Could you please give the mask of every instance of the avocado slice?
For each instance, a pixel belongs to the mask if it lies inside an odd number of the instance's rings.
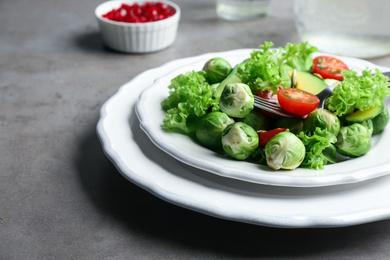
[[[384,107],[383,103],[382,105],[376,106],[371,108],[367,110],[361,111],[359,110],[345,117],[346,121],[350,123],[360,123],[367,120],[372,119],[382,112]]]
[[[219,98],[220,97],[222,92],[226,85],[236,83],[242,83],[241,78],[237,75],[237,71],[239,67],[245,65],[246,62],[247,64],[247,60],[244,60],[244,61],[236,65],[226,78],[221,82],[219,84],[214,93],[214,97],[217,98]]]
[[[324,82],[324,81],[308,72],[302,71],[296,71],[296,88],[313,94],[316,95],[326,88],[329,86]],[[291,78],[293,71],[288,71],[288,72]]]

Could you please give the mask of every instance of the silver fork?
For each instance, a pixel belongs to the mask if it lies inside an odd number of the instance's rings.
[[[254,95],[254,106],[256,107],[277,115],[285,117],[298,118],[305,118],[305,116],[301,116],[290,113],[284,110],[279,104],[277,100],[271,100],[260,97],[256,95]],[[334,85],[326,88],[324,90],[317,94],[317,98],[318,96],[320,100],[320,102],[318,106],[319,108],[323,108],[324,104],[324,102],[329,95],[331,94],[333,89],[337,84]],[[384,75],[389,77],[389,83],[390,81],[390,72],[383,72],[383,76]]]
[[[274,114],[285,117],[298,118],[304,118],[304,117],[290,113],[284,110],[279,104],[276,100],[271,100],[260,97],[256,95],[254,95],[254,106],[261,109]]]

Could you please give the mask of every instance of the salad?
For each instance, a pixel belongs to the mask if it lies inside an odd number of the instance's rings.
[[[378,70],[372,71],[365,69],[360,76],[339,59],[329,56],[320,56],[313,59],[313,54],[319,50],[307,42],[296,44],[288,43],[284,48],[272,49],[273,43],[265,42],[260,48],[252,51],[249,58],[233,66],[222,57],[216,57],[206,62],[200,71],[189,71],[172,79],[169,86],[169,96],[160,103],[166,114],[161,126],[165,131],[178,132],[188,135],[197,143],[218,153],[239,160],[243,160],[269,166],[273,170],[285,169],[290,170],[300,167],[317,170],[324,169],[324,165],[336,163],[346,159],[362,156],[371,150],[371,136],[381,132],[389,123],[389,113],[384,103],[385,98],[390,94],[388,78]],[[254,107],[254,95],[274,100],[284,109],[299,116],[295,118],[279,117],[266,111]],[[319,98],[315,95],[336,82],[337,85],[325,102],[325,108],[318,108]]]

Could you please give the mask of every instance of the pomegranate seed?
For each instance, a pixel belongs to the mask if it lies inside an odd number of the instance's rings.
[[[141,16],[139,19],[140,22],[143,23],[148,22],[148,20],[145,16]]]
[[[140,5],[137,3],[130,5],[123,3],[118,9],[114,9],[101,16],[105,18],[114,21],[122,22],[135,23],[140,23],[151,22],[166,19],[174,15],[176,12],[174,8],[162,2],[145,2],[144,4]]]

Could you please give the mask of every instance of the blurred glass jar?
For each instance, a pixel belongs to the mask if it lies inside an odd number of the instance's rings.
[[[236,21],[252,20],[264,17],[268,14],[270,7],[270,0],[216,0],[216,12],[219,17],[227,20]]]
[[[390,5],[388,0],[295,0],[295,6],[294,6],[296,26],[302,41],[308,41],[322,51],[338,55],[342,55],[363,58],[371,58],[383,56],[390,54]]]

